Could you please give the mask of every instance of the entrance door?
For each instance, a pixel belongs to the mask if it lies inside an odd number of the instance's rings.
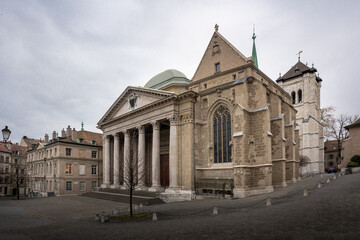
[[[4,187],[4,194],[6,197],[7,193],[7,187]]]
[[[168,187],[169,185],[169,154],[165,154],[160,156],[160,180],[161,186]]]

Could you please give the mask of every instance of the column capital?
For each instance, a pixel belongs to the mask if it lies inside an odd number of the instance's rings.
[[[176,125],[177,123],[177,116],[174,114],[167,117],[168,121],[169,119],[170,125]]]
[[[112,135],[107,135],[103,138],[105,138],[105,142],[109,143],[110,141],[110,136]]]
[[[129,134],[129,130],[123,130],[121,131],[124,135],[124,136],[128,137],[130,133]]]
[[[116,133],[113,135],[114,139],[115,140],[119,140],[120,138],[120,137],[118,133]]]
[[[156,120],[154,120],[150,122],[151,126],[152,124],[153,130],[159,130],[160,128],[160,122]]]
[[[139,133],[140,134],[144,134],[145,133],[145,129],[144,125],[140,125],[136,127],[138,129]]]

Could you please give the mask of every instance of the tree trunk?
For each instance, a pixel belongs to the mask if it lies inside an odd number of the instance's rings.
[[[130,190],[130,216],[132,217],[133,216],[132,205],[132,199],[133,201],[132,197],[133,193],[133,189],[131,185]]]

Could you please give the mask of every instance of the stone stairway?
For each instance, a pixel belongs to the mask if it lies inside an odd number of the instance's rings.
[[[120,202],[129,203],[130,197],[129,198],[129,193],[127,190],[119,189],[99,189],[99,191],[93,191],[82,194],[82,196],[101,199]],[[134,191],[133,194],[133,204],[140,204],[140,203],[145,206],[152,205],[163,204],[164,202],[158,198],[157,199],[156,193],[152,192],[142,191]]]

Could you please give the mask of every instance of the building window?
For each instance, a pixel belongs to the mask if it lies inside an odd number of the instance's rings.
[[[220,163],[231,162],[231,147],[230,143],[231,139],[231,118],[229,110],[222,106],[216,111],[213,122],[214,155],[214,163]]]
[[[70,148],[66,148],[66,156],[71,156],[72,154],[72,149]]]
[[[207,89],[207,84],[205,82],[204,86],[204,89]]]
[[[52,157],[52,149],[50,149],[50,157]]]
[[[298,102],[301,103],[302,101],[302,90],[298,90]]]
[[[333,162],[329,162],[329,166],[333,166]]]
[[[9,163],[9,157],[6,157],[5,163]]]
[[[97,186],[97,181],[92,181],[92,190],[94,190]]]
[[[96,175],[97,173],[97,166],[96,165],[92,165],[92,175]]]
[[[66,181],[66,191],[72,191],[72,182],[70,181]]]
[[[85,175],[85,165],[79,165],[79,175]]]
[[[80,189],[80,191],[85,191],[85,182],[84,181],[80,181],[79,183]]]
[[[215,72],[220,72],[220,63],[216,63],[215,66]]]
[[[94,140],[90,141],[91,144],[96,145],[96,141]]]
[[[333,155],[331,153],[329,156],[329,159],[333,159]]]
[[[293,92],[291,93],[292,103],[293,104],[297,103],[296,102],[296,94],[297,93]]]
[[[236,74],[233,74],[233,80],[236,80]]]
[[[57,154],[57,148],[55,148],[55,157]]]
[[[72,164],[66,164],[66,166],[65,173],[68,174],[72,174]]]
[[[92,158],[97,158],[97,151],[92,151]]]
[[[57,191],[57,183],[58,182],[54,181],[54,191]]]

